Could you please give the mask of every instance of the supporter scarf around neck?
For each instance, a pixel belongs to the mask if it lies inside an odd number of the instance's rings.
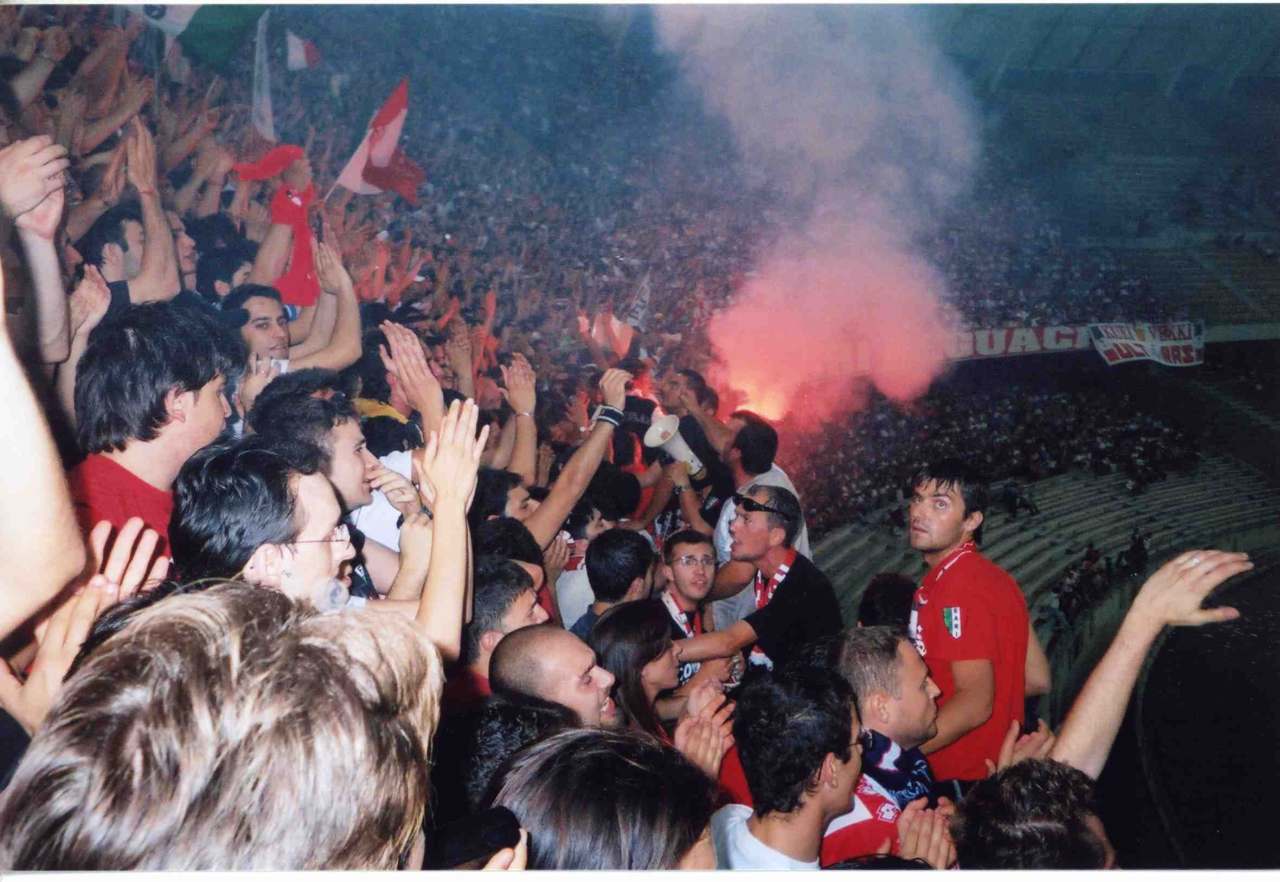
[[[764,608],[772,599],[778,587],[785,578],[796,559],[797,551],[793,548],[789,548],[786,556],[766,585],[759,569],[755,577],[755,604],[757,610]],[[757,664],[772,668],[772,662],[758,644],[751,649],[750,660],[752,664]]]
[[[689,639],[703,633],[701,610],[696,610],[691,614],[684,611],[669,591],[663,591],[660,596],[672,618],[682,630]]]
[[[933,780],[926,757],[917,747],[906,751],[886,736],[874,730],[869,730],[873,742],[863,755],[863,773],[891,796],[901,810],[911,801],[930,792]]]

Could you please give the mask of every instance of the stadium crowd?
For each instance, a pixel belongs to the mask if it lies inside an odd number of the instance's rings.
[[[258,141],[245,115],[246,78],[217,79],[171,55],[157,81],[138,60],[155,36],[140,19],[115,27],[111,8],[61,7],[32,14],[0,6],[6,80],[0,169],[5,325],[0,338],[0,439],[13,467],[0,471],[0,629],[6,663],[0,666],[0,866],[6,869],[785,868],[918,866],[1099,868],[1115,862],[1092,795],[1143,660],[1163,627],[1228,621],[1235,610],[1200,608],[1209,590],[1251,566],[1244,554],[1189,550],[1154,570],[1056,735],[1042,724],[1022,734],[1024,698],[1049,690],[1049,672],[1016,583],[978,551],[988,494],[979,472],[1038,477],[1086,460],[1094,469],[1163,463],[1186,446],[1168,427],[1113,407],[1052,396],[927,399],[916,414],[877,405],[854,419],[855,446],[832,427],[793,484],[778,460],[778,429],[748,410],[719,415],[718,395],[698,370],[711,355],[702,329],[747,267],[751,197],[728,208],[712,197],[728,173],[714,157],[676,157],[679,181],[642,167],[618,168],[629,197],[605,212],[567,186],[558,172],[456,119],[423,129],[431,179],[416,207],[393,195],[320,194],[343,161],[335,133],[358,132],[368,109],[351,100],[316,133],[302,77],[281,86],[280,147]],[[877,505],[905,485],[903,533],[930,566],[906,621],[842,629],[833,586],[810,560],[809,531]],[[653,415],[672,414],[693,455],[660,453],[639,443]],[[856,477],[826,496],[816,467]]]

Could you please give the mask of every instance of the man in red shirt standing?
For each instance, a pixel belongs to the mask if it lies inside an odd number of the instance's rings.
[[[1009,574],[981,555],[978,549],[987,497],[986,487],[970,468],[956,460],[942,460],[917,473],[912,480],[913,493],[909,509],[909,541],[930,567],[914,596],[909,630],[940,691],[937,734],[921,745],[936,780],[935,792],[958,800],[966,784],[987,776],[986,759],[995,761],[1012,719],[1022,723],[1028,684],[1037,695],[1048,689],[1048,666],[1031,632],[1026,604],[1019,586]]]
[[[95,330],[76,370],[75,405],[78,439],[88,457],[68,475],[77,517],[85,534],[98,522],[106,519],[118,529],[135,515],[160,536],[157,554],[168,555],[168,527],[173,505],[171,488],[181,467],[193,453],[215,440],[222,431],[230,411],[223,393],[226,372],[233,361],[224,329],[195,308],[164,302],[127,307],[119,318],[106,321]]]

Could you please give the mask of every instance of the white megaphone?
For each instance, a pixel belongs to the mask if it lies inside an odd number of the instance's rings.
[[[705,467],[698,457],[692,451],[679,432],[679,417],[675,415],[654,416],[644,438],[644,444],[648,447],[660,448],[675,459],[686,463],[691,479],[701,479],[705,473]]]

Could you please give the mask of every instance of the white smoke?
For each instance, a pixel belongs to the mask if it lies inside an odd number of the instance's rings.
[[[662,46],[678,56],[684,77],[699,90],[708,109],[724,117],[733,131],[747,183],[774,191],[795,228],[764,248],[751,281],[739,291],[734,306],[712,319],[711,334],[733,384],[745,389],[749,402],[781,401],[828,413],[846,399],[853,374],[863,371],[887,395],[905,401],[920,395],[943,367],[949,322],[942,276],[919,254],[915,241],[934,226],[944,209],[966,191],[980,150],[976,121],[959,79],[929,35],[925,9],[893,7],[661,6],[654,11]],[[768,371],[735,352],[751,352],[742,342],[768,340]]]

